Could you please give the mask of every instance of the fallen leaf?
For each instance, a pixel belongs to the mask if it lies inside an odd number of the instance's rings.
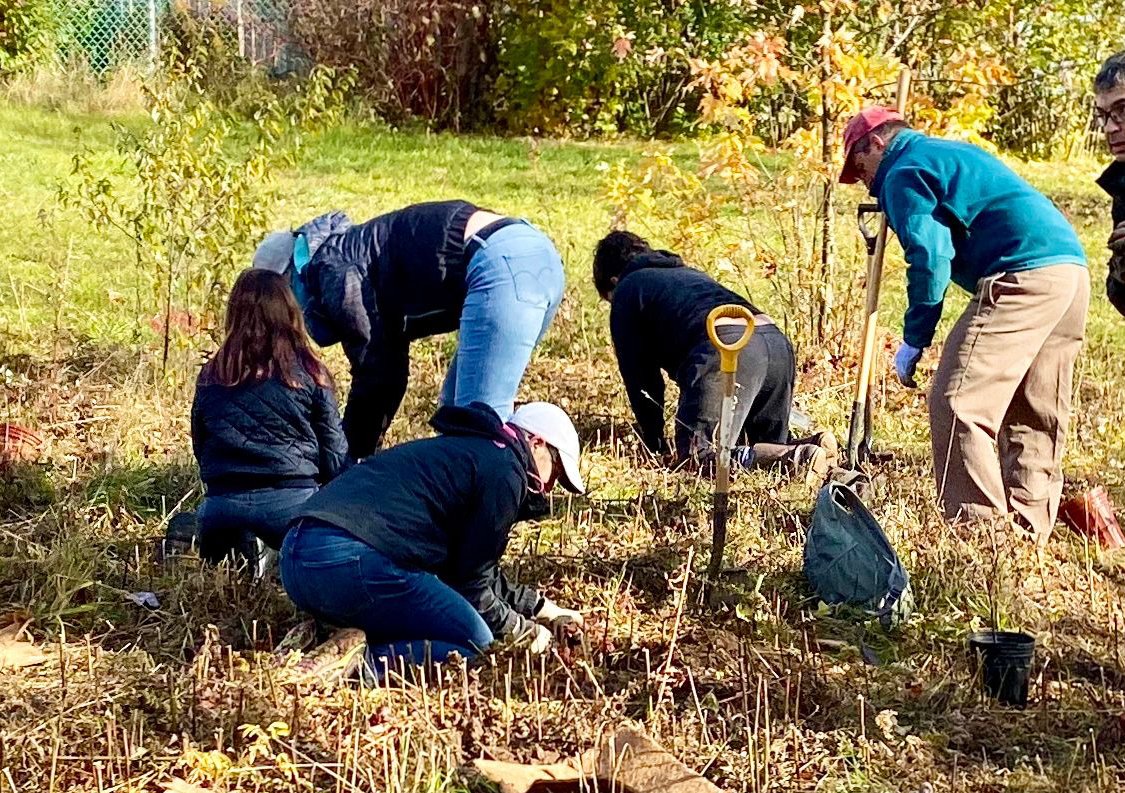
[[[9,625],[0,631],[0,668],[21,668],[41,664],[46,660],[46,656],[31,642],[19,638],[27,623],[23,625]]]
[[[212,793],[214,792],[178,778],[174,778],[166,782],[160,784],[166,793]]]

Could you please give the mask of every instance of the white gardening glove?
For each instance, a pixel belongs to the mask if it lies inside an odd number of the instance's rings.
[[[581,613],[577,611],[562,608],[549,599],[544,597],[544,601],[542,605],[534,615],[535,619],[548,624],[553,623],[560,618],[565,617],[576,622],[581,626],[583,625],[583,618]]]
[[[554,637],[552,632],[546,626],[539,624],[535,624],[531,632],[531,637],[530,652],[537,655],[546,652],[552,642]]]
[[[916,388],[917,384],[914,377],[917,365],[924,351],[910,345],[904,341],[900,346],[894,358],[894,365],[899,381],[904,385],[910,388]]]

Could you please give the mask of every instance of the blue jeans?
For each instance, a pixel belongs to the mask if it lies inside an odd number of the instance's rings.
[[[255,537],[274,550],[280,549],[289,523],[307,499],[316,492],[316,488],[268,488],[206,496],[197,514],[198,528],[197,540],[200,556],[206,561],[216,564],[232,554],[245,557],[251,564],[256,564],[259,553]]]
[[[377,674],[383,670],[382,658],[405,657],[408,661],[444,660],[453,651],[469,659],[493,642],[493,635],[479,614],[467,600],[432,573],[402,569],[381,553],[342,529],[314,522],[301,522],[289,532],[282,547],[280,566],[282,583],[295,604],[318,619],[335,626],[363,629],[368,640],[368,658]]]
[[[561,257],[548,237],[530,224],[520,223],[503,227],[484,240],[473,238],[481,247],[470,260],[467,271],[467,292],[461,314],[458,347],[447,374],[441,394],[441,404],[464,406],[476,401],[489,404],[505,421],[512,415],[516,393],[534,349],[547,330],[561,301],[565,280]]]

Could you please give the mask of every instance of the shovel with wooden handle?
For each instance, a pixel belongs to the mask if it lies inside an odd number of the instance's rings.
[[[866,461],[871,451],[872,397],[871,385],[877,333],[878,306],[882,263],[886,240],[886,222],[877,203],[863,203],[857,207],[857,223],[866,246],[867,258],[867,292],[860,366],[856,383],[846,449],[846,464],[849,469],[857,469],[859,464]],[[873,229],[870,224],[873,215],[879,217],[879,229]]]
[[[872,372],[876,358],[876,348],[878,321],[878,309],[885,251],[888,232],[887,218],[878,205],[865,203],[858,207],[857,218],[859,227],[867,248],[867,284],[860,368],[856,383],[846,451],[846,466],[855,471],[860,464],[872,458],[872,422],[875,379]],[[896,110],[905,116],[911,77],[910,69],[903,68],[899,75],[896,92]],[[878,215],[878,229],[873,231],[868,222],[872,215]]]
[[[713,508],[713,538],[711,556],[707,574],[710,583],[717,581],[721,570],[725,545],[730,476],[730,459],[734,436],[731,426],[736,386],[735,374],[737,369],[739,353],[749,342],[754,332],[754,318],[749,309],[742,305],[729,304],[715,307],[707,316],[707,331],[711,342],[720,354],[720,368],[723,379],[723,395],[720,415],[719,438]],[[741,336],[732,343],[724,342],[718,335],[717,322],[723,319],[743,320],[745,324]]]

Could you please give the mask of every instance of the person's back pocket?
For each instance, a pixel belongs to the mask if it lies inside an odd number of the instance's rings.
[[[564,281],[561,264],[553,250],[544,247],[540,252],[517,255],[507,255],[503,257],[512,278],[515,295],[520,302],[546,310],[558,301],[561,296]]]

